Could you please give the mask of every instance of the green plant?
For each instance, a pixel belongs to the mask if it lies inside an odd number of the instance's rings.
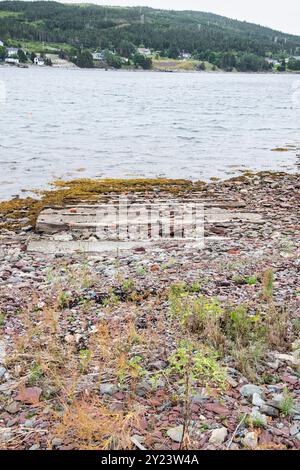
[[[2,312],[0,312],[0,327],[4,325],[5,321],[5,314]]]
[[[266,349],[266,344],[260,341],[256,341],[245,346],[237,346],[237,344],[232,341],[230,351],[232,356],[235,360],[237,368],[246,376],[251,380],[255,380],[257,377],[256,373],[257,367],[259,363],[262,359],[265,353]]]
[[[69,307],[71,298],[69,293],[64,291],[62,291],[58,294],[57,299],[58,307],[62,310]]]
[[[250,428],[257,428],[261,429],[266,427],[266,424],[264,420],[259,416],[255,415],[256,416],[249,415],[248,414],[244,420],[245,427],[246,426]]]
[[[81,372],[85,372],[87,370],[92,358],[92,354],[90,350],[80,350],[79,353],[79,358],[80,370]]]
[[[28,380],[28,384],[33,385],[35,385],[39,383],[44,374],[43,375],[43,370],[40,364],[36,363],[35,362],[31,369]]]
[[[260,314],[256,313],[255,315],[249,315],[246,306],[242,305],[238,305],[235,309],[226,309],[224,318],[225,320],[225,328],[227,337],[241,346],[246,346],[249,342],[254,340],[258,337],[262,335],[261,322]]]
[[[138,266],[136,269],[136,271],[139,276],[143,276],[145,275],[147,271],[146,271],[145,267],[141,266]]]
[[[280,403],[280,411],[283,416],[289,416],[292,412],[293,407],[294,405],[294,401],[292,397],[287,389],[285,389],[283,395],[283,397]]]
[[[250,276],[245,278],[245,283],[249,285],[255,285],[257,282],[258,281],[256,276],[254,275]]]
[[[190,288],[190,292],[195,293],[199,293],[201,290],[201,284],[199,282],[196,282],[192,283],[192,284]]]
[[[110,288],[108,294],[108,296],[103,301],[103,306],[106,307],[112,307],[117,306],[120,302],[120,298],[114,293],[112,288]]]
[[[195,385],[202,386],[213,384],[222,389],[226,389],[226,372],[218,365],[217,360],[218,356],[216,352],[208,348],[196,349],[192,342],[186,340],[181,341],[175,352],[169,358],[169,367],[167,371],[167,375],[178,377],[178,385],[183,387],[183,430],[180,448],[184,446],[191,418],[191,406],[193,393]]]
[[[132,291],[134,289],[135,285],[133,279],[127,279],[123,281],[121,286],[123,291],[126,292]]]
[[[219,302],[215,299],[210,299],[204,296],[200,296],[196,298],[190,296],[181,285],[174,287],[169,296],[170,314],[171,318],[175,318],[178,319],[182,327],[187,330],[192,332],[196,332],[203,335],[206,339],[206,343],[218,348],[223,344],[224,338],[221,329],[221,321],[223,312]]]
[[[117,375],[118,380],[121,387],[124,386],[126,378],[132,379],[134,383],[140,377],[145,376],[146,372],[141,364],[142,360],[142,356],[134,356],[128,360],[126,353],[122,352],[118,360]]]
[[[265,318],[266,332],[267,340],[270,345],[280,347],[285,345],[288,332],[289,320],[288,310],[283,306],[279,308],[274,305],[272,300],[268,305],[268,306],[265,312]]]

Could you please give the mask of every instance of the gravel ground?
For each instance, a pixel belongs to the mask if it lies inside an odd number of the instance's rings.
[[[204,249],[185,243],[167,242],[118,253],[100,253],[96,255],[28,253],[26,245],[35,232],[31,227],[14,232],[3,229],[1,233],[0,261],[0,447],[7,449],[97,449],[114,448],[179,449],[300,449],[300,443],[300,245],[300,180],[298,175],[268,175],[264,174],[208,184],[203,190],[204,197],[242,200],[247,210],[263,215],[264,223],[255,224],[238,221],[206,225],[206,234],[227,238],[206,241]],[[250,317],[253,327],[244,333],[230,315],[227,325],[223,316],[219,323],[224,339],[214,336],[214,324],[196,322],[190,311],[198,301],[214,312],[246,312],[245,326]],[[260,321],[264,332],[263,352],[254,353],[248,340]],[[185,364],[184,370],[179,366],[189,350],[188,365],[199,352],[210,361],[195,369]],[[238,328],[243,342],[235,335]],[[231,337],[231,350],[226,346]],[[188,320],[181,315],[187,311]],[[268,272],[272,285],[268,285]]]

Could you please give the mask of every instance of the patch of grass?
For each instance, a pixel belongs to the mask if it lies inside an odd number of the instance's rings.
[[[268,302],[257,306],[260,311],[253,312],[247,305],[239,305],[235,307],[223,305],[215,299],[193,294],[190,289],[183,283],[174,284],[169,290],[169,313],[172,321],[178,321],[183,331],[194,335],[204,344],[217,350],[222,356],[229,355],[233,357],[239,370],[250,379],[256,379],[256,371],[265,354],[266,350],[271,346],[283,347],[288,333],[288,315],[285,309],[277,309],[271,299],[273,295],[273,275],[271,272],[265,275],[264,293],[268,296]]]
[[[282,415],[286,417],[292,414],[292,410],[294,405],[294,400],[290,394],[289,393],[287,389],[284,390],[283,398],[280,404],[280,411]]]
[[[28,380],[28,384],[32,386],[40,384],[41,379],[42,380],[44,373],[43,374],[43,369],[40,364],[36,363],[34,363],[30,372],[30,374]]]
[[[258,280],[256,275],[253,275],[245,278],[245,283],[248,285],[253,285],[257,284]]]
[[[60,310],[62,310],[69,307],[71,299],[70,295],[68,292],[62,291],[57,295],[57,303]]]
[[[2,312],[0,312],[0,327],[4,326],[6,315]]]
[[[245,426],[246,426],[249,428],[253,428],[262,429],[266,427],[266,425],[263,419],[262,420],[259,416],[255,416],[247,415],[244,421]]]
[[[137,408],[135,411],[125,412],[112,411],[96,396],[91,398],[84,398],[75,400],[71,405],[65,407],[60,423],[56,429],[56,435],[62,439],[71,437],[72,441],[76,443],[76,448],[82,450],[117,450],[132,449],[132,444],[130,439],[131,435],[130,429],[138,425],[139,414],[141,410]]]

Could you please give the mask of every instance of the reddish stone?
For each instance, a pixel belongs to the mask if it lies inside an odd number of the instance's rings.
[[[236,255],[240,254],[240,250],[228,250],[227,253],[232,255]]]
[[[146,419],[142,417],[142,418],[139,419],[139,428],[143,430],[146,430],[148,426],[147,420]]]
[[[160,268],[158,267],[160,266],[155,264],[153,265],[152,265],[150,269],[152,273],[153,272],[157,272]]]
[[[296,385],[299,381],[300,380],[296,377],[285,374],[282,378],[282,380],[293,385]]]
[[[229,410],[225,407],[216,403],[209,403],[205,405],[205,409],[208,411],[211,411],[216,414],[224,416],[228,416],[230,414],[230,410]]]
[[[28,388],[24,388],[19,391],[15,399],[22,402],[26,404],[36,404],[39,402],[42,391],[42,389],[38,387],[30,387]]]
[[[259,439],[259,444],[262,445],[267,445],[273,442],[273,438],[272,434],[265,430],[260,434]]]

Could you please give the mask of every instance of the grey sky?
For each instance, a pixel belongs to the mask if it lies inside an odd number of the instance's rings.
[[[150,6],[156,8],[160,8],[180,10],[192,10],[205,11],[215,13],[229,17],[256,23],[289,33],[300,35],[300,0],[287,0],[283,1],[275,0],[64,0],[63,3],[95,3],[103,5],[116,5],[129,6],[133,5]]]

